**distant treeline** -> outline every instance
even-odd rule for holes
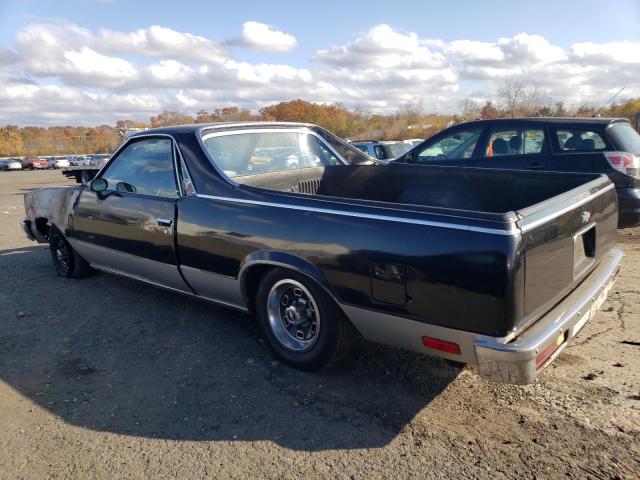
[[[307,122],[322,126],[342,137],[356,140],[426,138],[454,123],[477,118],[493,118],[507,116],[592,116],[596,111],[595,106],[583,105],[570,112],[561,101],[551,105],[540,105],[540,96],[535,89],[527,89],[519,85],[506,84],[498,100],[479,105],[470,98],[459,103],[459,113],[450,115],[426,113],[421,103],[402,105],[396,113],[387,115],[374,114],[362,108],[348,109],[341,104],[320,104],[297,100],[279,103],[262,108],[258,113],[232,106],[216,109],[212,112],[201,110],[192,116],[181,112],[165,111],[151,117],[147,123],[125,119],[117,122],[115,126],[105,125],[90,128],[65,126],[44,128],[32,126],[24,127],[9,125],[0,128],[0,157],[11,156],[64,155],[110,153],[120,144],[124,132],[132,128],[164,126],[182,124],[254,120]],[[616,103],[597,112],[601,116],[630,118],[636,127],[640,113],[640,97]]]

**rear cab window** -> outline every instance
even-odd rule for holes
[[[241,131],[219,134],[213,133],[203,135],[203,142],[211,159],[224,173],[228,178],[247,176],[290,170],[316,167],[342,165],[343,163],[333,151],[318,137],[308,132],[293,130],[266,130],[257,132],[247,132]]]

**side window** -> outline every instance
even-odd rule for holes
[[[466,159],[471,157],[482,132],[482,127],[476,127],[465,130],[460,130],[440,138],[435,141],[427,142],[422,150],[416,158],[416,163],[427,163],[431,161],[452,160]]]
[[[490,135],[486,153],[486,157],[506,156],[537,154],[541,153],[543,148],[545,137],[543,129],[493,129]]]
[[[108,182],[108,190],[143,194],[174,198],[178,196],[174,172],[172,145],[171,139],[148,139],[136,141],[129,145],[113,160],[100,177]]]
[[[378,159],[385,159],[385,154],[384,150],[382,146],[377,145],[374,147],[375,157]]]
[[[560,151],[587,151],[602,150],[606,149],[606,145],[600,134],[594,131],[586,129],[557,129],[556,134]]]

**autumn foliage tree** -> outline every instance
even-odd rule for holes
[[[498,104],[488,100],[478,113],[478,105],[469,100],[458,103],[459,115],[445,115],[426,112],[421,101],[401,104],[394,113],[387,114],[373,113],[360,105],[351,110],[339,103],[324,104],[308,102],[300,99],[278,103],[264,107],[257,113],[233,105],[216,108],[211,111],[201,109],[194,116],[176,111],[164,111],[150,118],[149,125],[155,127],[183,124],[253,120],[306,122],[319,125],[342,137],[355,140],[376,139],[398,140],[410,138],[426,138],[455,123],[477,117],[477,112],[483,120],[509,115],[558,116],[572,115],[591,116],[596,110],[593,105],[567,107],[563,101],[539,106],[539,92],[517,84],[515,90],[510,92],[502,91],[505,96]],[[145,123],[138,120],[120,119],[114,126],[82,127],[62,126],[48,127],[7,125],[0,128],[0,157],[17,156],[90,154],[111,152],[122,142],[122,133],[129,129],[147,127]],[[629,118],[636,126],[640,123],[640,98],[631,98],[602,108],[598,114],[602,116]],[[504,98],[511,99],[509,111],[501,111],[496,105],[505,104]]]
[[[495,107],[491,101],[487,101],[480,111],[480,117],[483,119],[492,119],[501,117],[500,111]]]

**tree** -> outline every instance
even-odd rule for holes
[[[500,98],[500,102],[505,113],[513,118],[523,102],[525,95],[525,90],[522,82],[505,80],[503,87],[499,88],[498,94]]]
[[[195,123],[194,118],[176,111],[164,111],[159,114],[155,116],[150,117],[150,123],[153,128],[165,126],[177,125],[186,124],[191,124]]]
[[[555,103],[554,116],[559,117],[564,117],[568,116],[568,113],[565,107],[565,106],[564,102],[560,101],[559,101]]]
[[[595,108],[593,106],[589,105],[582,105],[577,109],[576,113],[576,117],[591,117],[593,116],[595,112]]]
[[[496,109],[491,101],[487,101],[481,110],[480,115],[482,119],[492,119],[501,117],[500,110]]]
[[[480,107],[477,102],[470,98],[467,98],[458,102],[458,111],[462,119],[467,119],[477,117],[480,113]]]
[[[544,93],[536,86],[526,86],[520,81],[512,81],[506,80],[498,92],[503,111],[512,118],[518,115],[523,116],[533,116],[541,107],[541,100]]]
[[[24,153],[24,146],[19,127],[15,125],[7,125],[7,126],[0,128],[0,156],[22,156]]]

